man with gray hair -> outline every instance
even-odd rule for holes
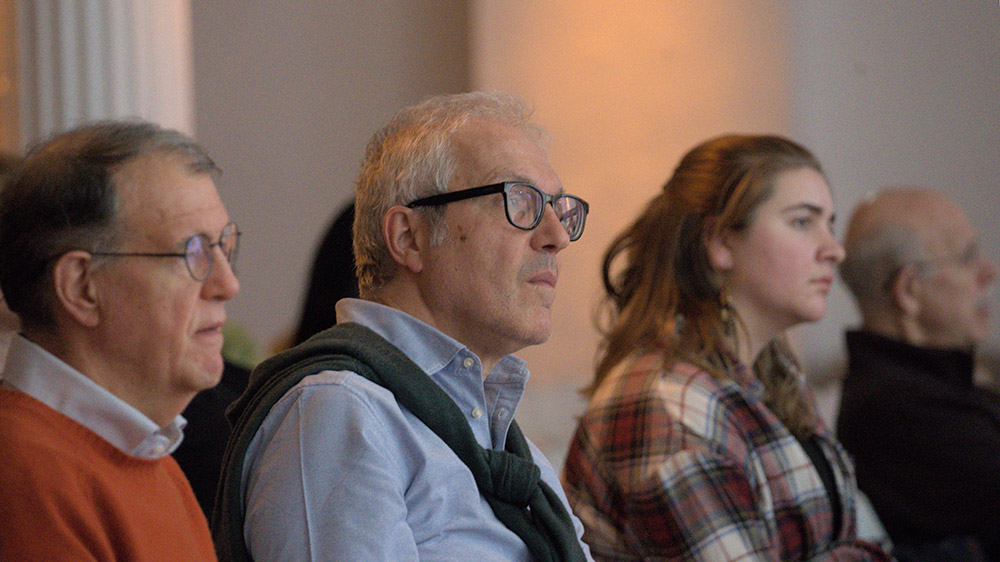
[[[542,147],[542,131],[530,124],[523,104],[505,95],[476,93],[435,97],[398,113],[369,143],[358,179],[354,243],[361,298],[338,301],[336,326],[261,364],[252,374],[249,389],[229,412],[234,426],[212,523],[221,560],[366,560],[580,561],[589,559],[579,521],[570,514],[556,474],[539,450],[522,435],[513,419],[529,373],[513,352],[548,340],[561,251],[582,235],[588,207],[582,199],[566,194]]]
[[[0,560],[124,560],[145,561],[216,560],[207,524],[188,482],[170,454],[181,442],[184,423],[181,413],[197,392],[216,385],[223,370],[221,329],[226,319],[224,306],[240,289],[231,267],[236,256],[239,231],[230,220],[215,187],[216,164],[187,136],[149,123],[112,121],[85,125],[59,135],[31,151],[0,195],[0,286],[7,304],[20,317],[22,329],[12,342],[0,379]]]
[[[849,362],[837,424],[837,436],[855,458],[859,487],[867,494],[896,547],[895,555],[901,562],[931,560],[1000,561],[1000,396],[974,386],[974,351],[989,336],[989,292],[998,271],[995,263],[981,255],[977,234],[962,209],[950,197],[932,190],[905,187],[886,189],[863,201],[855,210],[844,241],[847,257],[840,266],[841,274],[856,299],[862,318],[862,329],[846,333]]]

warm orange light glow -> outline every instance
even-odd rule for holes
[[[682,153],[705,138],[733,131],[788,133],[791,105],[787,10],[781,3],[706,2],[701,0],[630,2],[561,0],[542,3],[526,1],[475,2],[472,36],[474,88],[510,90],[535,104],[537,120],[553,133],[552,160],[567,189],[591,201],[591,213],[584,238],[564,252],[558,299],[553,310],[555,333],[548,344],[520,352],[542,383],[581,386],[590,378],[598,337],[590,317],[601,291],[599,272],[601,257],[611,238],[633,219],[670,174]]]

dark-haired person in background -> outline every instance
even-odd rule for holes
[[[224,455],[231,430],[225,411],[244,391],[249,380],[250,370],[225,358],[223,373],[219,383],[196,394],[182,414],[186,422],[184,439],[172,454],[187,478],[206,517],[210,517],[213,508]]]
[[[295,330],[292,345],[301,343],[313,335],[336,324],[336,302],[343,298],[357,298],[359,294],[352,243],[355,206],[353,200],[342,209],[329,226],[315,254],[310,274],[310,278],[298,325]]]
[[[11,311],[0,293],[0,366],[5,360],[11,339],[15,336],[20,326],[20,322],[16,314]],[[6,182],[13,174],[20,162],[20,157],[13,153],[4,151],[0,151],[0,190],[4,186]]]

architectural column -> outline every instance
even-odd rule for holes
[[[54,0],[15,1],[16,14],[21,146],[27,146],[57,131],[94,119],[139,117],[193,134],[193,89],[189,0],[84,0],[69,2]]]
[[[18,147],[18,111],[15,38],[14,0],[0,0],[0,150],[9,151],[16,151]]]

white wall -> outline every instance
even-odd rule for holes
[[[855,0],[851,2],[808,1],[791,3],[795,23],[793,47],[796,134],[819,154],[834,188],[842,232],[853,207],[866,192],[887,184],[912,183],[946,190],[960,202],[980,231],[983,253],[1000,261],[1000,233],[994,220],[1000,215],[1000,4],[985,0]],[[815,371],[840,371],[843,367],[842,330],[859,322],[854,304],[841,284],[832,292],[828,315],[820,324],[800,330],[800,349]],[[1000,353],[1000,300],[993,291],[994,329],[984,351],[993,355]]]
[[[243,230],[238,268],[242,291],[229,308],[229,319],[248,330],[262,352],[296,323],[314,250],[330,219],[353,195],[353,184],[367,139],[396,110],[432,94],[466,90],[466,5],[460,1],[359,0],[336,2],[325,0],[284,0],[280,2],[224,2],[193,0],[192,9],[197,137],[224,171],[220,189],[230,214]]]

